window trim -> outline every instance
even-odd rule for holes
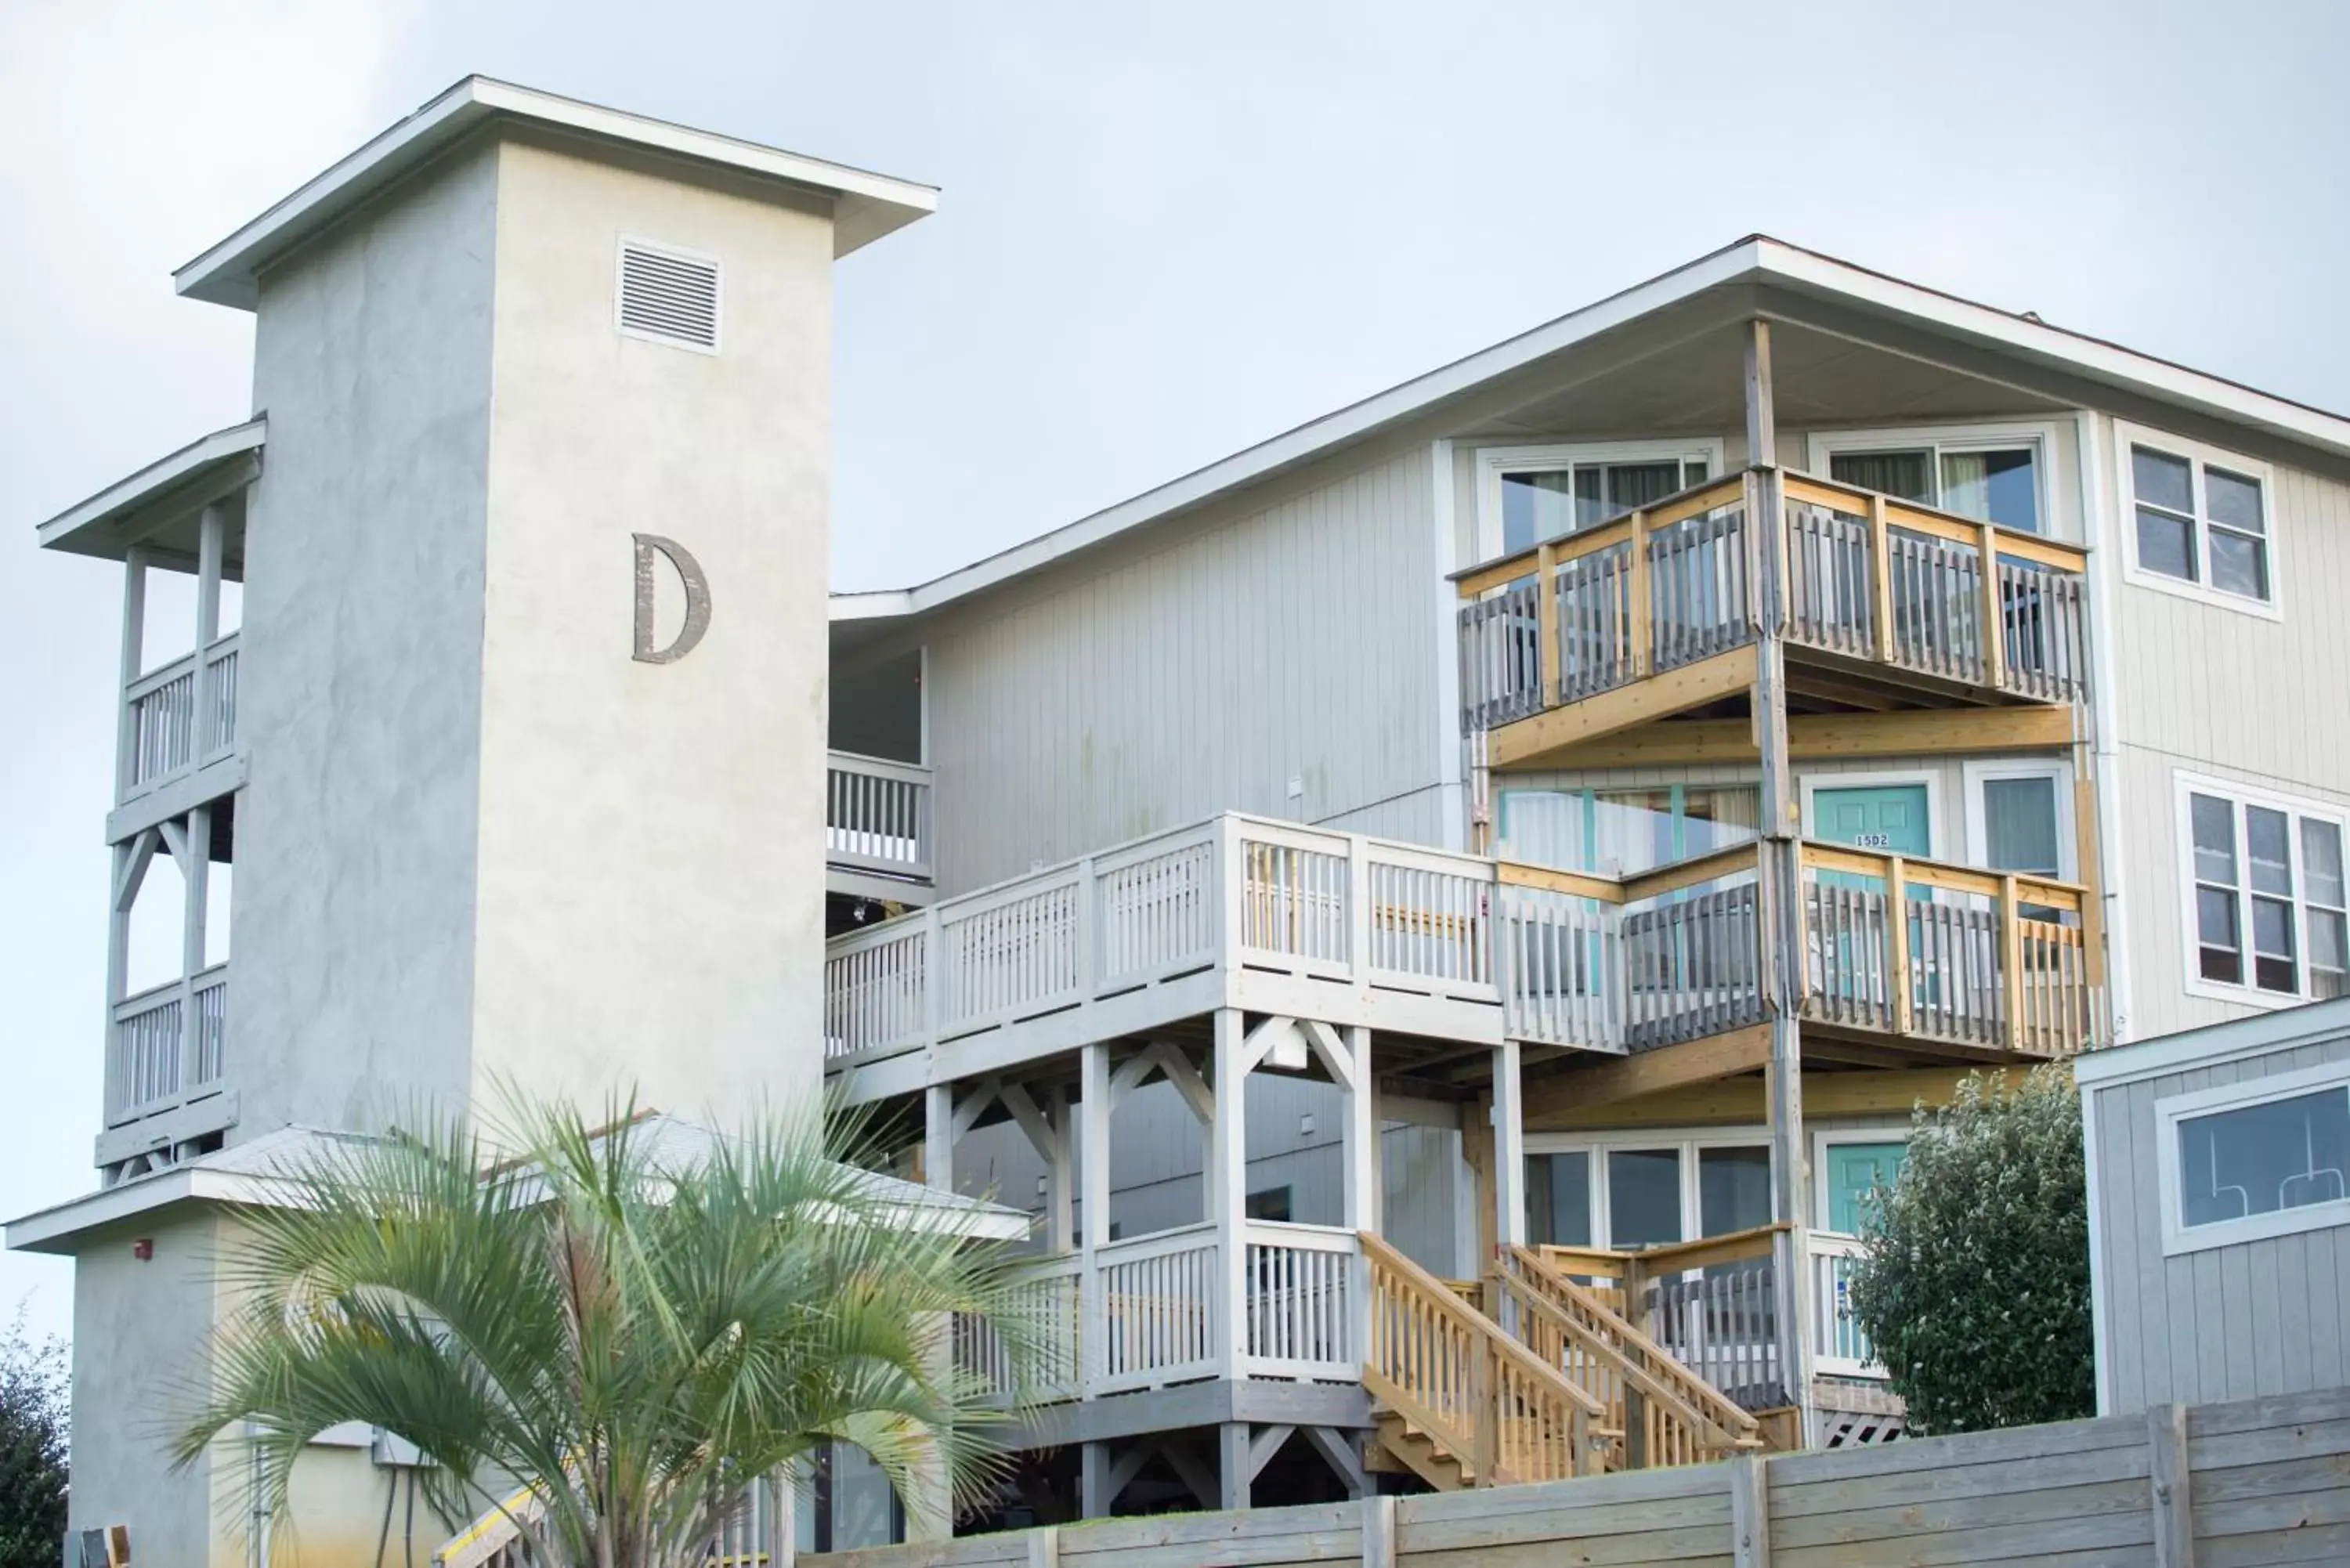
[[[1850,1234],[1834,1231],[1827,1222],[1831,1210],[1827,1152],[1832,1145],[1908,1143],[1911,1139],[1912,1126],[1905,1125],[1877,1129],[1846,1128],[1814,1131],[1812,1141],[1813,1201],[1814,1229],[1825,1234],[1843,1237]]]
[[[2053,421],[2013,421],[1811,431],[1806,438],[1806,463],[1810,472],[1824,479],[1830,478],[1833,455],[1918,447],[1933,448],[1938,510],[1940,493],[1939,458],[1942,451],[2009,450],[2026,443],[2035,449],[2036,508],[2043,525],[2033,536],[2064,541],[2068,535],[2058,528],[2054,501],[2058,490],[2055,473],[2058,425]]]
[[[1966,823],[1966,864],[1989,869],[1987,811],[1983,785],[1990,782],[2012,779],[2046,777],[2054,781],[2059,868],[2054,874],[2059,880],[2079,882],[2078,852],[2073,795],[2074,788],[2070,763],[2060,761],[2021,759],[1964,760],[1961,770]]]
[[[1923,784],[1926,792],[1929,848],[1925,859],[1952,860],[1942,797],[1942,774],[1939,769],[1900,769],[1860,772],[1809,772],[1799,774],[1801,820],[1804,837],[1822,838],[1816,820],[1814,800],[1820,790],[1881,788]]]
[[[2132,585],[2198,603],[2281,622],[2283,583],[2273,469],[2266,463],[2241,454],[2116,419],[2113,424],[2117,506],[2116,520],[2123,547],[2124,576]],[[2183,579],[2141,566],[2138,553],[2132,448],[2142,445],[2190,463],[2198,575],[2195,580]],[[2258,481],[2261,493],[2266,577],[2271,592],[2266,599],[2252,598],[2212,587],[2209,580],[2209,514],[2203,499],[2202,472],[2207,466],[2220,467]]]
[[[1707,462],[1710,477],[1723,477],[1724,444],[1721,437],[1600,442],[1558,442],[1507,446],[1488,446],[1474,448],[1477,558],[1491,561],[1503,555],[1502,475],[1508,471],[1555,470],[1585,462],[1683,461],[1697,459]]]
[[[1673,1148],[1680,1158],[1679,1178],[1682,1227],[1686,1241],[1695,1241],[1703,1218],[1697,1154],[1705,1147],[1772,1147],[1768,1127],[1757,1125],[1745,1127],[1627,1128],[1574,1133],[1526,1133],[1523,1151],[1528,1157],[1582,1152],[1592,1156],[1588,1187],[1592,1210],[1589,1219],[1594,1248],[1613,1249],[1608,1225],[1607,1152]],[[1779,1220],[1773,1182],[1773,1221]]]
[[[2339,1061],[2158,1099],[2153,1105],[2163,1252],[2168,1257],[2350,1224],[2350,1197],[2187,1228],[2180,1214],[2181,1179],[2177,1135],[2178,1122],[2221,1110],[2238,1109],[2305,1095],[2314,1090],[2337,1086],[2350,1096],[2350,1061]]]
[[[2345,858],[2350,858],[2350,811],[2340,805],[2282,794],[2259,786],[2180,769],[2174,771],[2174,868],[2178,877],[2179,951],[2187,992],[2199,997],[2270,1010],[2302,1005],[2316,999],[2310,991],[2308,926],[2300,818],[2310,817],[2333,825],[2343,836]],[[2243,807],[2248,804],[2286,813],[2290,820],[2289,846],[2293,880],[2294,940],[2298,990],[2291,993],[2262,990],[2249,981],[2235,984],[2208,980],[2200,974],[2197,955],[2199,934],[2190,798],[2197,793],[2226,798],[2236,809],[2239,870],[2238,897],[2247,901],[2252,897],[2243,867],[2250,850],[2241,829]],[[2246,976],[2255,973],[2249,903],[2239,909],[2239,926]]]

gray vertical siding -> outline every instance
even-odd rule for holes
[[[2350,1225],[2168,1256],[2163,1253],[2155,1103],[2178,1095],[2350,1059],[2350,1038],[2278,1048],[2266,1054],[2092,1089],[2089,1127],[2097,1168],[2097,1287],[2106,1314],[2104,1381],[2111,1397],[2108,1413],[2126,1414],[2165,1401],[2209,1402],[2332,1387],[2350,1381],[2350,1331],[2345,1331],[2343,1303],[2350,1294]]]
[[[1006,588],[942,619],[931,638],[931,755],[936,770],[939,884],[948,895],[1231,807],[1440,842],[1440,638],[1437,590],[1440,574],[1428,445],[1418,444],[1335,462],[1304,479],[1230,500],[1200,523],[1173,524],[1117,555]]]
[[[2350,730],[2340,686],[2350,651],[2350,485],[2293,468],[2272,464],[2272,583],[2282,618],[2277,621],[2189,600],[2129,582],[2117,567],[2128,550],[2126,535],[2114,538],[2116,590],[2104,634],[2113,639],[2113,739],[2119,750],[2120,821],[2107,826],[2124,874],[2125,930],[2132,962],[2127,1037],[2146,1038],[2244,1016],[2263,1009],[2189,994],[2182,855],[2174,777],[2181,770],[2230,779],[2272,792],[2350,807]],[[2129,527],[2126,500],[2110,472],[2106,478],[2120,527]],[[2109,469],[2118,450],[2111,421],[2103,421]]]

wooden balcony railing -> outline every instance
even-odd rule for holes
[[[828,864],[923,882],[931,881],[934,871],[931,769],[837,751],[828,753],[827,792],[827,849]]]
[[[1783,629],[1791,642],[1963,686],[2050,702],[2072,701],[2086,688],[2084,550],[1810,475],[1784,474],[1778,539],[1785,585]],[[1761,626],[1744,474],[1699,485],[1648,508],[1456,575],[1463,733],[1476,733],[1661,673],[1751,641]]]
[[[149,672],[125,687],[118,798],[127,802],[230,753],[235,742],[240,636],[233,631],[198,653],[194,651]]]
[[[113,1036],[106,1073],[107,1126],[119,1126],[170,1109],[220,1088],[224,1072],[228,968],[223,963],[139,993],[118,1002],[113,1011]]]

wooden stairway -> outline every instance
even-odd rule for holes
[[[1506,1251],[1485,1286],[1485,1312],[1368,1231],[1360,1236],[1369,1275],[1369,1333],[1362,1380],[1374,1399],[1376,1428],[1367,1461],[1372,1468],[1411,1473],[1438,1490],[1544,1480],[1656,1465],[1702,1462],[1763,1447],[1758,1422],[1580,1287],[1523,1250]]]

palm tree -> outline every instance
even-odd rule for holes
[[[925,1475],[965,1501],[1001,1475],[990,1429],[1009,1414],[951,1364],[947,1325],[960,1319],[994,1335],[1019,1378],[1035,1363],[1034,1320],[1018,1310],[1015,1267],[999,1246],[969,1239],[972,1206],[920,1201],[920,1190],[863,1169],[870,1127],[847,1115],[764,1120],[726,1139],[625,1106],[598,1127],[566,1102],[509,1110],[493,1143],[462,1118],[426,1119],[421,1131],[324,1138],[275,1176],[278,1201],[240,1212],[240,1239],[221,1265],[240,1303],[218,1334],[201,1411],[174,1438],[174,1459],[186,1466],[224,1433],[242,1428],[256,1446],[257,1503],[277,1516],[306,1440],[340,1422],[370,1422],[414,1443],[430,1464],[419,1477],[442,1518],[464,1521],[506,1500],[534,1562],[553,1568],[668,1568],[700,1562],[748,1492],[831,1438],[864,1449],[906,1498]]]

